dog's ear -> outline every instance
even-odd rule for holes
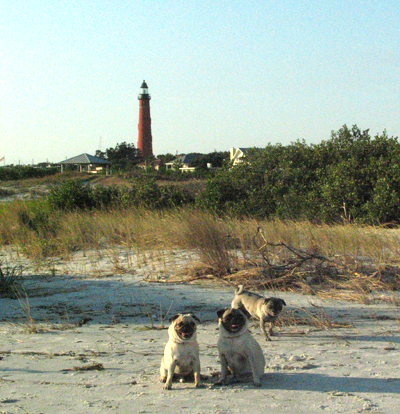
[[[273,298],[265,298],[264,300],[264,304],[268,304],[271,300]]]
[[[174,321],[179,317],[181,316],[181,314],[177,314],[173,316],[169,319],[169,322],[173,322]]]
[[[223,315],[228,308],[224,308],[217,311],[218,318],[222,318]]]
[[[287,306],[284,300],[282,299],[280,299],[281,303],[285,306]]]
[[[199,323],[202,322],[200,320],[196,315],[192,314],[191,315],[193,318],[194,319]]]

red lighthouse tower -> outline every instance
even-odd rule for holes
[[[138,97],[139,103],[139,112],[138,135],[138,145],[137,147],[140,152],[141,157],[145,160],[153,156],[152,143],[151,125],[150,108],[150,101],[151,97],[148,92],[148,87],[145,81],[143,81],[140,90]]]

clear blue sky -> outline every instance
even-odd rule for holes
[[[55,162],[86,152],[92,154],[99,148],[104,150],[124,141],[137,145],[138,103],[137,96],[143,78],[148,83],[151,100],[153,148],[155,154],[224,151],[232,147],[265,147],[269,142],[287,144],[301,138],[312,144],[329,139],[332,130],[337,131],[343,124],[368,129],[374,135],[386,129],[389,136],[400,136],[400,2],[396,0],[339,1],[269,0],[252,1],[232,0],[160,0],[156,1],[120,0],[1,0],[0,5],[0,158],[5,154],[7,163]]]

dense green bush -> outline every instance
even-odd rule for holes
[[[126,187],[108,186],[97,185],[90,188],[90,196],[92,200],[92,207],[99,209],[119,207],[124,207],[130,205],[131,194],[130,190]]]
[[[397,138],[389,138],[385,132],[372,138],[368,130],[362,131],[356,126],[350,129],[345,125],[337,132],[332,132],[330,140],[308,146],[304,141],[298,141],[287,146],[277,145],[269,145],[264,149],[251,149],[246,155],[247,162],[235,167],[222,170],[219,174],[208,182],[203,193],[197,200],[198,205],[221,214],[228,212],[233,212],[265,218],[274,217],[285,219],[306,219],[314,221],[335,222],[344,218],[369,223],[398,222],[400,217],[400,145]]]
[[[16,166],[12,167],[0,167],[0,181],[15,180],[25,179],[32,178],[38,178],[56,174],[56,173],[60,171],[58,167],[46,168],[36,168],[28,166]]]
[[[173,185],[167,185],[159,186],[154,179],[142,179],[134,180],[131,188],[113,186],[107,187],[99,185],[95,186],[90,186],[78,180],[68,180],[52,188],[48,197],[49,206],[54,209],[70,210],[81,209],[96,209],[113,208],[134,206],[136,207],[143,206],[150,209],[157,209],[177,207],[194,202],[194,198],[187,189]]]
[[[171,208],[195,203],[195,198],[189,191],[186,187],[182,186],[170,185],[160,186],[161,190],[161,198],[159,202],[158,208]]]
[[[131,199],[131,195],[127,188],[120,188],[116,186],[111,186],[107,187],[99,185],[95,186],[91,186],[79,180],[68,180],[57,186],[53,186],[48,197],[49,205],[54,209],[70,210],[81,209],[97,209],[113,207],[122,207],[130,204]]]
[[[244,172],[248,173],[244,167],[239,169],[233,169],[230,171],[221,171],[212,179],[208,180],[203,191],[198,196],[196,199],[196,205],[212,212],[217,213],[225,212],[237,215],[248,212],[246,208],[248,204],[251,194],[245,186],[246,182]]]
[[[192,203],[194,202],[194,199],[186,188],[182,186],[170,185],[158,185],[154,179],[144,179],[135,181],[132,187],[132,204],[136,206],[144,206],[150,209],[157,209],[177,207]]]
[[[92,188],[79,180],[68,180],[57,186],[53,186],[48,197],[48,199],[50,206],[56,209],[72,210],[79,209],[92,209],[95,205]]]

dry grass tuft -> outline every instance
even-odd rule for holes
[[[1,260],[0,262],[0,297],[5,297],[14,298],[18,297],[21,291],[23,291],[22,278],[22,267],[17,267],[5,266]]]
[[[198,253],[201,261],[212,269],[212,273],[218,276],[231,273],[232,263],[232,255],[229,248],[229,234],[223,222],[214,217],[204,213],[187,215],[183,224],[183,240],[188,249],[195,249]]]
[[[285,310],[280,317],[277,324],[279,327],[280,325],[297,330],[301,326],[311,326],[319,330],[326,330],[342,328],[349,328],[353,326],[349,323],[335,320],[332,316],[328,315],[324,308],[317,306],[311,310],[304,308],[297,308],[289,310]]]

